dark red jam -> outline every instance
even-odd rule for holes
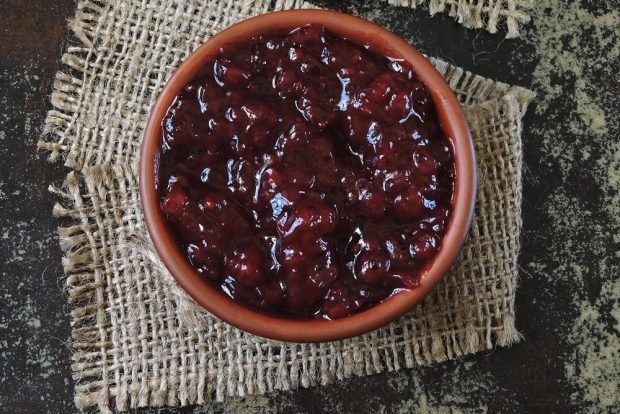
[[[270,33],[227,46],[206,62],[203,74],[179,93],[162,122],[163,140],[160,170],[161,207],[191,264],[203,277],[235,301],[269,314],[293,318],[341,318],[376,304],[401,290],[417,287],[421,273],[439,249],[450,216],[454,177],[454,164],[451,144],[441,131],[430,95],[407,63],[377,53],[332,34],[323,27],[310,25],[285,33]]]

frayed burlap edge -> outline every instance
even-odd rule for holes
[[[415,8],[422,6],[427,7],[431,15],[446,12],[460,24],[467,28],[478,29],[484,29],[493,34],[497,33],[499,24],[505,21],[507,30],[506,38],[514,38],[520,36],[520,27],[530,21],[530,16],[526,11],[533,6],[533,0],[428,0],[384,0],[395,6],[399,6]]]

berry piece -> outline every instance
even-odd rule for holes
[[[417,169],[422,175],[429,176],[433,174],[437,171],[437,164],[435,159],[426,151],[422,149],[419,149],[413,152],[413,158],[414,164]]]
[[[257,292],[259,296],[264,302],[264,303],[270,307],[275,307],[279,306],[283,304],[286,298],[286,291],[283,284],[277,283],[270,283],[257,287]]]
[[[264,254],[258,243],[252,240],[247,240],[239,243],[235,246],[225,258],[226,271],[230,275],[235,278],[238,282],[247,287],[254,287],[266,282],[266,275],[264,271]]]
[[[422,196],[419,191],[412,187],[412,188],[407,189],[394,199],[394,211],[398,217],[410,220],[420,216],[425,211],[424,201]]]
[[[219,282],[223,276],[223,269],[221,255],[214,254],[203,246],[198,246],[191,243],[187,248],[187,255],[192,265],[195,266],[199,273],[210,281],[215,282]]]
[[[382,185],[384,191],[390,195],[394,195],[404,191],[407,188],[411,186],[410,176],[407,171],[400,171],[392,171],[386,174],[385,174]]]
[[[372,286],[381,286],[385,281],[387,272],[389,271],[390,266],[390,262],[388,258],[385,254],[376,252],[363,252],[356,260],[355,266],[356,276],[362,282]]]
[[[392,73],[387,72],[382,74],[373,81],[369,88],[367,96],[373,102],[377,104],[385,104],[389,97],[395,86],[395,79]]]
[[[326,295],[322,310],[328,319],[338,319],[349,315],[362,306],[364,301],[358,291],[357,295],[354,290],[347,287],[341,284],[332,287]]]
[[[177,217],[181,217],[185,211],[186,207],[189,202],[188,196],[183,189],[182,189],[177,185],[172,188],[164,197],[161,202],[162,211],[166,214],[170,216]]]
[[[244,84],[250,79],[250,73],[233,63],[228,59],[219,59],[215,61],[213,70],[214,74],[214,78],[218,85],[223,86],[230,86]]]
[[[288,311],[293,314],[308,314],[312,315],[318,312],[320,308],[321,291],[312,283],[308,280],[306,276],[295,272],[293,272],[286,275],[284,279],[287,287],[286,306]]]
[[[386,107],[386,114],[389,120],[394,121],[404,121],[410,116],[412,107],[411,104],[411,98],[409,93],[402,91],[398,91],[390,96],[389,101]]]
[[[407,262],[410,258],[406,245],[403,245],[397,238],[392,237],[385,241],[385,246],[389,256],[390,261],[398,264],[402,264]]]
[[[376,219],[381,218],[385,213],[387,207],[387,203],[382,193],[377,190],[365,188],[360,191],[358,198],[363,211],[367,216]]]
[[[426,260],[431,258],[436,252],[438,247],[436,238],[429,234],[424,234],[411,244],[410,245],[410,253],[412,257],[418,260]]]
[[[197,99],[200,111],[203,115],[213,115],[221,113],[223,109],[221,104],[226,101],[224,99],[224,94],[221,88],[213,82],[205,82],[204,84],[200,85],[197,91]]]
[[[308,195],[302,200],[286,218],[281,219],[278,223],[278,228],[284,239],[292,240],[297,239],[304,233],[309,232],[317,236],[323,235],[332,232],[338,224],[338,217],[335,208],[317,196]]]

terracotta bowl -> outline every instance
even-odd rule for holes
[[[214,36],[200,47],[183,62],[163,89],[152,109],[142,142],[140,170],[140,186],[141,200],[147,226],[153,243],[163,262],[174,278],[197,302],[214,315],[244,331],[277,340],[303,342],[318,342],[342,339],[362,334],[388,324],[420,303],[439,282],[455,260],[469,229],[474,208],[476,187],[476,166],[473,145],[466,121],[456,97],[441,76],[424,56],[404,40],[387,30],[368,21],[353,16],[332,11],[312,10],[291,10],[262,15],[241,22]],[[194,269],[178,246],[159,207],[159,196],[155,186],[162,138],[161,121],[177,93],[188,83],[195,79],[207,57],[215,55],[221,46],[262,33],[298,27],[310,23],[322,24],[334,33],[382,54],[408,61],[432,96],[444,133],[453,142],[456,174],[452,217],[438,253],[421,277],[420,286],[413,290],[403,291],[364,311],[338,320],[293,320],[269,316],[252,310],[231,300],[201,277]]]

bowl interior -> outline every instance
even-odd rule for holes
[[[201,305],[217,317],[245,331],[273,339],[300,342],[319,342],[347,338],[367,332],[386,324],[400,316],[422,300],[441,279],[455,259],[469,229],[474,208],[476,181],[473,144],[459,104],[450,88],[428,60],[401,38],[381,27],[360,18],[332,11],[316,10],[291,10],[262,15],[234,25],[210,39],[185,60],[166,85],[154,105],[143,137],[140,167],[140,188],[142,205],[148,230],[155,247],[165,265],[181,286]],[[404,59],[411,64],[431,95],[436,108],[443,131],[453,144],[455,159],[455,183],[452,215],[440,248],[433,261],[421,276],[420,286],[414,290],[403,291],[364,311],[339,320],[293,320],[273,317],[257,312],[238,304],[215,289],[195,271],[179,248],[159,207],[159,196],[156,188],[158,160],[162,137],[160,124],[167,110],[179,90],[196,78],[207,58],[216,54],[220,46],[263,33],[295,28],[310,23],[321,24],[334,33],[388,56]]]

